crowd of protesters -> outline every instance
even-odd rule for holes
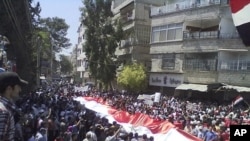
[[[20,107],[16,112],[15,116],[16,128],[16,140],[19,141],[153,141],[153,138],[146,135],[138,135],[138,133],[127,133],[123,131],[120,125],[115,122],[109,123],[107,119],[101,117],[93,111],[87,109],[72,98],[79,96],[88,96],[101,98],[107,102],[111,106],[119,110],[123,110],[127,111],[131,114],[138,113],[143,113],[148,115],[156,120],[167,120],[175,125],[179,128],[205,141],[229,141],[229,125],[236,124],[248,124],[250,120],[250,115],[249,111],[240,106],[233,108],[231,104],[225,105],[209,102],[190,101],[162,95],[160,102],[155,103],[152,105],[148,105],[143,102],[143,100],[138,100],[136,95],[128,95],[117,92],[102,92],[94,90],[86,92],[74,91],[74,86],[67,84],[59,86],[57,84],[49,86],[45,89],[41,89],[24,96],[17,102],[17,106]]]

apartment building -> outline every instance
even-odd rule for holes
[[[70,56],[70,62],[72,63],[73,67],[73,69],[72,74],[76,74],[77,70],[77,56],[78,50],[77,49],[77,45],[76,43],[72,50],[72,52]]]
[[[119,18],[122,23],[124,32],[125,32],[126,36],[121,42],[119,47],[117,48],[115,53],[118,57],[118,61],[122,64],[121,65],[118,69],[118,71],[125,65],[135,61],[139,63],[143,63],[145,66],[149,68],[151,64],[150,63],[149,49],[151,24],[150,13],[151,6],[159,6],[163,4],[163,0],[151,1],[153,0],[114,0],[111,9],[114,14],[114,19],[115,19]]]
[[[241,92],[249,92],[250,80],[250,54],[249,49],[244,46],[241,39],[238,34],[232,19],[231,9],[228,4],[228,0],[175,0],[174,2],[165,4],[157,7],[151,7],[151,11],[150,15],[152,20],[150,47],[151,62],[152,62],[149,81],[149,85],[156,87],[163,92],[171,95],[175,93],[177,94],[186,93],[190,95],[197,93],[219,93],[229,93],[224,96],[225,99],[229,99],[235,94]],[[222,96],[217,94],[216,96]]]
[[[80,76],[80,79],[82,79],[82,82],[85,83],[89,81],[89,72],[87,68],[88,65],[86,64],[88,63],[87,60],[85,52],[84,45],[86,41],[85,37],[85,33],[86,27],[81,23],[79,27],[78,28],[78,44],[76,46],[76,50],[77,54],[76,59],[76,64],[77,68],[76,71],[79,72]]]

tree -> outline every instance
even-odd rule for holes
[[[57,17],[49,18],[51,17],[47,18],[37,18],[38,21],[34,23],[38,24],[37,25],[37,27],[35,31],[37,36],[41,37],[42,41],[42,48],[40,52],[41,59],[42,61],[41,62],[43,63],[42,68],[47,69],[45,72],[47,76],[49,76],[52,78],[54,74],[57,62],[55,59],[55,53],[59,53],[62,49],[63,48],[67,48],[71,46],[71,43],[69,43],[69,39],[66,37],[69,26],[65,23],[65,20]],[[50,65],[50,67],[47,66]]]
[[[144,90],[146,88],[147,80],[146,70],[144,66],[145,65],[135,63],[128,65],[124,66],[123,70],[121,72],[118,76],[117,80],[119,85],[120,85],[130,92],[138,92]]]
[[[6,46],[7,58],[10,61],[16,64],[16,70],[19,75],[23,78],[29,82],[29,84],[23,92],[25,93],[27,88],[27,91],[35,87],[36,66],[36,59],[35,55],[36,47],[33,43],[32,36],[33,38],[33,32],[35,15],[40,13],[39,12],[40,7],[39,4],[33,7],[32,0],[26,1],[27,0],[13,1],[9,1],[3,0],[5,1],[0,1],[0,34],[5,36],[9,39],[10,43]]]
[[[53,48],[53,51],[58,52],[59,52],[63,49],[61,48],[69,48],[71,45],[70,40],[66,37],[68,28],[70,26],[65,23],[65,19],[63,19],[56,17],[50,18],[50,17],[48,18],[40,19],[40,23],[39,25],[41,29],[41,30],[46,31],[48,32],[50,37]]]
[[[116,48],[121,39],[122,35],[122,28],[119,23],[112,21],[113,14],[111,8],[112,0],[84,0],[85,7],[81,9],[82,13],[82,22],[87,28],[85,32],[86,34],[86,42],[84,46],[89,64],[90,73],[95,79],[100,81],[104,86],[106,90],[109,84],[111,88],[111,82],[115,79],[116,75],[116,62],[113,60],[116,58],[115,53]]]
[[[73,68],[73,66],[68,57],[64,55],[60,55],[60,60],[61,70],[60,71],[64,74],[70,74],[72,72]]]

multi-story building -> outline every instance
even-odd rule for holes
[[[77,52],[78,54],[77,49],[77,44],[73,47],[72,52],[70,55],[70,61],[72,64],[73,68],[72,73],[75,74],[76,74],[77,70]]]
[[[228,4],[228,0],[177,0],[172,3],[167,3],[161,6],[151,8],[152,27],[151,32],[150,51],[152,64],[152,68],[150,74],[149,85],[157,87],[167,94],[178,93],[182,93],[185,89],[184,93],[193,94],[197,92],[211,92],[209,88],[215,84],[228,84],[222,87],[225,88],[232,88],[239,92],[245,87],[250,86],[250,54],[249,49],[244,46],[233,23],[231,10]],[[211,96],[222,91],[217,89]],[[231,94],[228,94],[223,97],[229,98]],[[217,94],[216,96],[221,97],[222,95]],[[246,91],[250,91],[246,87]]]
[[[81,25],[78,28],[78,44],[76,46],[77,58],[76,56],[77,60],[76,58],[77,73],[78,71],[80,75],[80,79],[81,78],[83,83],[88,81],[89,77],[89,72],[87,70],[87,61],[85,52],[84,45],[86,41],[85,36],[84,37],[86,28],[83,24],[79,24]]]
[[[150,38],[151,20],[149,16],[150,16],[150,7],[153,5],[159,5],[163,4],[163,0],[156,0],[158,1],[152,0],[114,0],[111,9],[114,14],[114,19],[115,19],[119,18],[122,24],[124,32],[125,32],[126,36],[121,42],[120,46],[117,49],[115,53],[118,57],[118,61],[120,61],[121,65],[118,69],[119,70],[123,65],[128,64],[135,61],[139,63],[142,63],[147,67],[151,66],[150,65],[149,46]]]

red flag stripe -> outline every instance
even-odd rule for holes
[[[250,0],[230,0],[230,4],[232,13],[236,13],[242,9],[244,7],[249,4],[250,4]]]
[[[235,100],[233,101],[233,105],[235,105],[242,101],[243,101],[243,97],[241,96],[237,96]]]
[[[166,135],[167,137],[164,136],[164,138],[171,138],[176,135],[179,134],[180,136],[176,138],[181,138],[181,136],[185,138],[185,140],[192,141],[201,141],[200,139],[182,130],[177,128],[176,126],[169,122],[167,120],[163,121],[156,120],[151,118],[147,115],[139,113],[132,115],[125,111],[119,110],[117,110],[107,105],[107,102],[101,98],[85,97],[84,98],[85,100],[90,101],[96,101],[96,102],[101,104],[107,108],[108,110],[108,114],[114,118],[117,122],[130,124],[134,127],[142,126],[145,127],[150,130],[153,134],[158,135]],[[176,133],[172,134],[173,131],[176,131]],[[169,136],[167,135],[171,135],[171,137]]]

